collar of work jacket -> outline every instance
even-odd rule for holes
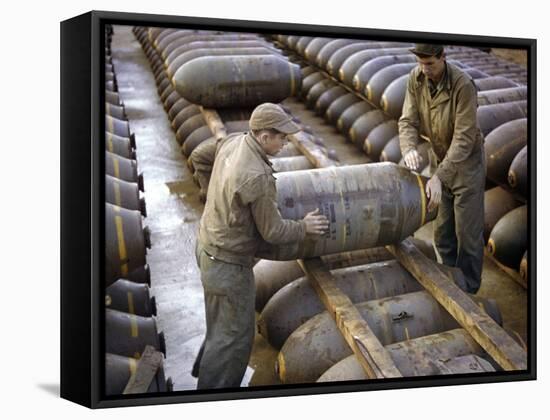
[[[268,165],[271,170],[272,166],[271,160],[270,162],[266,153],[260,145],[256,138],[255,138],[251,132],[249,133],[245,133],[245,141],[250,148],[261,157],[264,162]]]
[[[445,62],[445,69],[442,78],[438,83],[436,89],[436,95],[432,99],[432,106],[436,106],[441,103],[444,102],[450,98],[450,93],[455,85],[459,74],[457,72],[458,68],[451,64]],[[426,86],[428,93],[430,93],[429,80],[421,70],[420,65],[414,70],[416,73],[415,78],[417,82],[417,87]]]

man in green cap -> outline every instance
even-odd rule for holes
[[[286,135],[298,132],[299,128],[282,108],[276,104],[264,103],[254,110],[249,121],[250,132],[230,135],[220,143],[217,149],[209,184],[205,208],[200,223],[196,253],[204,291],[206,319],[206,336],[191,373],[198,377],[198,389],[239,387],[246,369],[252,348],[255,332],[255,286],[252,268],[257,251],[264,241],[273,244],[287,244],[302,241],[306,235],[321,235],[328,229],[328,220],[316,210],[307,214],[301,221],[283,220],[277,206],[275,178],[268,156],[278,153],[287,142]]]
[[[406,166],[413,170],[419,169],[421,158],[416,149],[421,138],[430,142],[431,146],[429,152],[431,177],[426,186],[429,210],[439,206],[437,218],[434,222],[434,243],[444,265],[460,268],[467,279],[467,292],[476,293],[480,287],[483,261],[484,191],[486,173],[483,138],[477,122],[477,90],[471,78],[457,67],[446,62],[443,45],[417,44],[410,51],[416,55],[418,65],[410,72],[402,114],[399,120],[399,133],[400,145]]]

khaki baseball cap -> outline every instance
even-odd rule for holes
[[[441,53],[444,49],[443,45],[435,44],[415,44],[415,47],[409,50],[410,51],[416,55],[435,56]]]
[[[283,110],[279,105],[271,103],[263,103],[255,108],[251,115],[249,122],[249,126],[251,130],[274,129],[285,134],[293,134],[298,132],[301,130],[299,126],[292,121],[292,117]]]

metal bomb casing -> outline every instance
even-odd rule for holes
[[[146,248],[151,246],[148,228],[143,228],[142,221],[142,217],[139,211],[129,210],[122,208],[112,204],[105,203],[105,255],[106,259],[105,268],[105,278],[107,283],[111,284],[117,279],[126,277],[130,272],[145,265],[146,261]]]
[[[258,44],[257,46],[242,48],[237,45],[233,45],[230,47],[213,47],[193,49],[180,54],[175,60],[171,62],[167,68],[167,73],[169,77],[173,77],[177,71],[181,66],[195,58],[207,56],[215,56],[246,55],[281,55],[276,51],[267,47],[267,45],[261,46]]]
[[[118,395],[122,394],[130,378],[136,372],[138,360],[132,357],[122,356],[110,353],[105,353],[105,391],[106,395]],[[162,363],[152,380],[147,390],[148,393],[157,392],[169,392],[173,391],[171,378],[166,379],[163,365]]]
[[[315,169],[276,174],[278,207],[284,219],[300,220],[308,213],[318,208],[329,220],[329,231],[323,236],[307,236],[302,242],[276,246],[265,243],[256,256],[267,259],[284,260],[312,257],[396,243],[411,235],[420,227],[435,218],[436,211],[428,212],[425,185],[427,179],[393,163],[379,163]]]
[[[159,334],[155,317],[145,317],[106,308],[105,311],[105,348],[106,352],[136,358],[140,358],[147,345],[153,346],[156,350],[166,354],[166,350],[165,339],[162,331]]]
[[[528,197],[528,147],[526,144],[517,154],[513,160],[510,166],[508,173],[508,182],[514,191],[516,191],[524,197]]]
[[[299,92],[301,81],[300,67],[280,57],[273,55],[236,55],[230,56],[199,57],[182,65],[175,73],[173,81],[177,91],[185,98],[194,103],[211,108],[238,107],[252,107],[264,102],[278,102]]]
[[[151,297],[149,286],[145,284],[136,283],[132,281],[124,279],[119,279],[105,289],[106,298],[105,306],[110,309],[114,309],[120,311],[146,317],[150,317],[157,314],[155,297]]]
[[[502,217],[496,224],[491,232],[487,246],[489,253],[493,255],[497,260],[506,266],[514,269],[519,270],[522,257],[528,246],[528,210],[527,205],[523,205],[512,210]]]

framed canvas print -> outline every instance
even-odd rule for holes
[[[536,40],[525,39],[106,12],[91,12],[61,23],[62,367],[61,396],[92,408],[527,380],[536,379],[535,155],[536,151]]]

